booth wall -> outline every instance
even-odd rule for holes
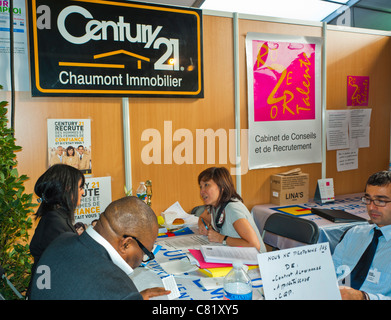
[[[129,98],[131,149],[133,190],[134,194],[140,181],[152,180],[153,190],[152,207],[158,215],[177,200],[187,212],[203,202],[200,198],[197,177],[200,172],[209,166],[225,166],[230,170],[236,166],[232,157],[234,144],[228,133],[235,127],[235,108],[233,46],[233,18],[205,15],[203,19],[204,51],[204,79],[205,97],[201,99],[171,98]],[[359,149],[359,170],[336,172],[336,151],[326,151],[326,176],[334,179],[336,195],[363,191],[367,177],[373,172],[388,168],[390,149],[390,110],[388,99],[391,82],[389,75],[391,70],[390,55],[390,37],[384,36],[338,31],[327,31],[327,109],[346,109],[346,79],[348,75],[365,75],[370,77],[369,105],[372,109],[370,148]],[[112,200],[124,197],[125,179],[122,118],[122,98],[75,98],[69,97],[55,98],[32,98],[29,92],[17,92],[16,97],[16,116],[15,135],[18,143],[23,149],[17,156],[19,172],[29,176],[30,180],[26,182],[26,192],[33,192],[34,183],[47,167],[47,118],[90,118],[92,129],[92,163],[94,176],[112,176]],[[247,129],[247,88],[245,56],[245,37],[247,32],[286,34],[322,37],[322,31],[320,27],[239,19],[240,113],[240,129]],[[297,167],[310,175],[310,198],[314,193],[317,180],[321,178],[321,163],[297,166],[252,170],[241,176],[242,194],[245,203],[250,210],[255,204],[270,203],[270,175]],[[219,134],[212,152],[205,147],[209,144],[205,138],[203,149],[197,134],[208,128]],[[161,149],[154,148],[150,153],[146,152],[160,135]],[[160,159],[160,163],[146,164],[151,156]],[[248,160],[242,153],[242,161]],[[214,154],[216,159],[207,159]]]
[[[382,170],[388,170],[390,150],[390,94],[391,48],[390,37],[358,33],[349,33],[337,31],[328,31],[327,42],[327,109],[347,109],[346,104],[347,76],[351,75],[360,76],[369,76],[369,102],[368,107],[372,109],[370,128],[370,148],[360,148],[358,152],[358,170],[338,172],[336,166],[336,151],[328,151],[326,156],[327,170],[327,176],[334,178],[334,186],[336,194],[344,194],[364,191],[367,179],[372,173]]]

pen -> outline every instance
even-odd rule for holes
[[[207,230],[208,230],[208,226],[207,225],[203,219],[202,217],[201,219],[206,229]]]

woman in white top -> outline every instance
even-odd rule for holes
[[[232,179],[227,169],[223,167],[220,168],[212,167],[202,171],[198,177],[198,182],[200,186],[200,194],[207,209],[200,215],[198,223],[199,231],[202,235],[207,235],[210,242],[216,242],[231,246],[254,247],[261,252],[266,252],[266,248],[263,242],[258,229],[250,213],[244,204],[242,199],[237,193],[234,187]]]

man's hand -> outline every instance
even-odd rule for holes
[[[342,299],[343,300],[365,300],[365,296],[363,292],[349,287],[341,286],[339,287]]]
[[[152,288],[146,289],[140,292],[144,300],[148,300],[153,297],[165,295],[167,295],[171,293],[171,291],[164,289],[166,288],[160,287],[156,287]]]

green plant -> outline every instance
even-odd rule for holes
[[[0,103],[0,262],[5,271],[7,277],[20,293],[24,294],[30,281],[32,261],[29,253],[28,236],[28,231],[32,225],[30,215],[36,205],[32,203],[32,194],[25,194],[24,182],[29,178],[25,175],[19,176],[17,169],[15,167],[17,164],[15,152],[21,151],[21,147],[15,145],[14,130],[7,126],[8,120],[6,116],[8,103],[2,100]],[[17,297],[5,282],[4,280],[0,280],[0,292],[5,299],[16,299]]]

